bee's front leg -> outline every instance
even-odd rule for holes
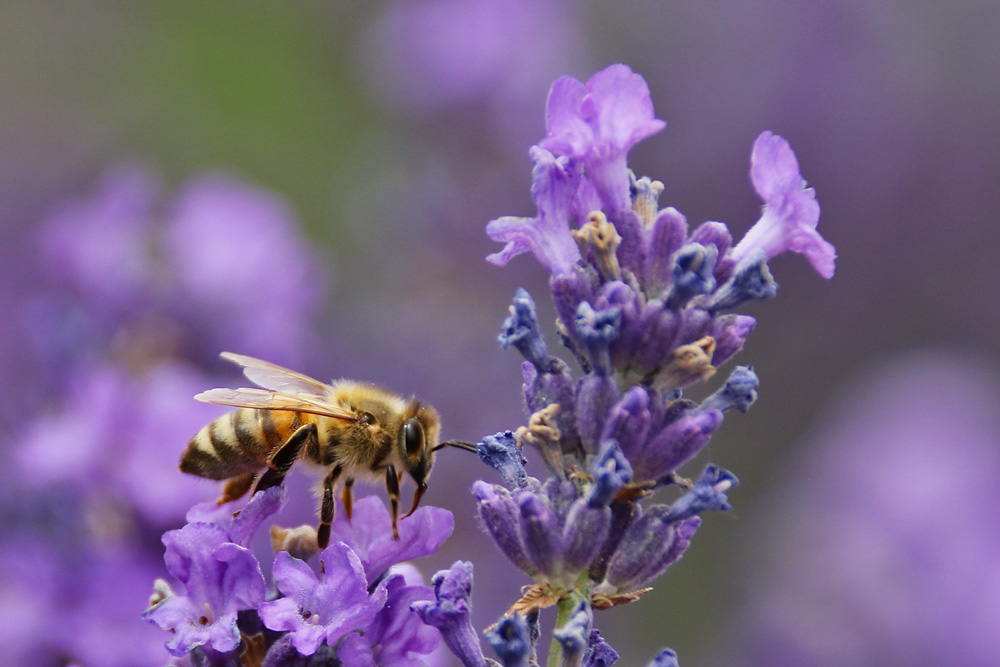
[[[399,540],[399,535],[397,525],[399,509],[399,480],[394,466],[391,464],[386,467],[386,486],[390,501],[391,509],[391,516],[393,535],[394,539]]]
[[[303,446],[310,438],[315,440],[317,435],[316,424],[310,423],[300,427],[279,447],[269,457],[267,463],[268,467],[258,481],[255,492],[264,490],[282,483],[285,475],[298,456]]]

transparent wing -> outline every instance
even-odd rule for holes
[[[309,394],[319,397],[328,397],[330,390],[329,385],[306,375],[260,359],[224,351],[220,356],[224,359],[240,366],[243,370],[244,375],[252,382],[260,387],[276,392],[294,394]]]
[[[239,407],[272,410],[288,410],[306,412],[352,421],[357,419],[357,414],[332,402],[333,388],[329,385],[302,374],[269,362],[247,356],[224,351],[222,358],[241,366],[246,377],[259,387],[234,389],[222,388],[212,389],[196,395],[195,399],[204,402]]]
[[[237,389],[215,388],[198,394],[193,398],[203,402],[238,407],[272,410],[287,410],[305,412],[353,421],[357,419],[357,413],[332,404],[318,397],[300,394],[288,394],[257,388],[241,388]]]

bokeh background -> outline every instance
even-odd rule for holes
[[[755,222],[759,204],[747,178],[750,145],[767,128],[788,138],[822,207],[820,230],[839,249],[837,276],[825,282],[798,256],[772,261],[780,298],[747,308],[760,324],[739,358],[761,376],[761,398],[750,413],[729,418],[705,454],[740,477],[732,515],[709,516],[687,556],[639,603],[599,614],[596,623],[627,665],[645,664],[663,644],[677,649],[683,665],[985,665],[1000,659],[1000,491],[999,261],[1000,235],[1000,5],[990,0],[920,1],[592,2],[548,0],[401,0],[370,2],[73,2],[24,0],[0,4],[0,449],[2,515],[0,599],[4,664],[157,665],[167,662],[160,631],[137,620],[155,575],[158,533],[183,523],[170,489],[184,488],[184,501],[215,494],[214,485],[181,479],[172,467],[190,432],[208,419],[188,404],[191,393],[238,377],[211,357],[224,347],[259,355],[319,376],[367,379],[425,398],[441,411],[447,437],[469,440],[522,424],[519,358],[494,342],[515,287],[524,286],[544,303],[545,275],[527,256],[500,270],[482,260],[498,246],[485,238],[484,223],[501,215],[533,215],[527,148],[542,136],[546,89],[562,73],[583,79],[611,62],[625,62],[646,78],[665,130],[631,152],[632,169],[665,183],[661,204],[676,206],[692,223],[721,219],[738,235]],[[456,512],[457,535],[423,567],[428,574],[458,558],[481,559],[474,598],[478,626],[488,625],[515,599],[520,580],[476,527],[467,488],[484,471],[458,451],[441,454],[426,500]],[[308,517],[311,500],[300,479],[298,510]],[[46,621],[62,614],[73,620],[57,632]]]

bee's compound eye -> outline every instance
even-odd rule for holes
[[[424,437],[423,428],[420,422],[414,418],[409,418],[403,423],[401,436],[405,450],[408,456],[416,456],[423,450],[424,442]]]

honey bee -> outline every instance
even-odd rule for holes
[[[328,546],[334,513],[334,492],[339,482],[344,481],[341,496],[349,520],[352,512],[352,486],[356,478],[383,476],[391,505],[393,535],[398,540],[399,490],[405,472],[417,484],[412,506],[403,519],[413,514],[426,490],[435,451],[447,446],[476,451],[473,444],[454,441],[438,443],[440,423],[437,411],[413,398],[407,399],[373,385],[345,380],[327,384],[291,370],[252,357],[225,352],[220,357],[242,367],[245,376],[258,387],[233,389],[215,388],[197,395],[196,400],[240,408],[207,424],[190,441],[179,465],[183,472],[214,480],[227,480],[219,504],[239,499],[253,487],[254,493],[281,484],[292,464],[300,458],[328,469],[321,485],[320,524],[316,533],[320,549]]]

